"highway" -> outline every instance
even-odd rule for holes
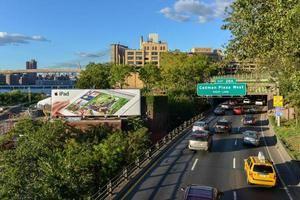
[[[123,199],[131,199],[135,200],[154,199],[164,200],[171,199],[183,199],[183,193],[180,188],[190,184],[206,185],[216,187],[225,194],[220,199],[233,200],[295,200],[300,199],[300,174],[296,172],[291,163],[287,161],[284,152],[278,148],[277,140],[273,133],[269,128],[265,113],[256,115],[257,119],[257,125],[250,127],[243,127],[242,122],[242,115],[233,115],[229,110],[225,116],[220,116],[216,117],[212,115],[208,116],[205,120],[209,120],[210,130],[219,118],[225,118],[231,121],[234,133],[230,134],[215,134],[213,137],[213,147],[212,152],[192,152],[187,149],[188,138],[191,131],[177,142],[155,162],[139,180],[135,182],[123,197]],[[244,161],[248,156],[257,155],[259,151],[263,152],[265,156],[273,161],[276,169],[279,173],[279,184],[274,188],[268,188],[257,186],[247,185],[245,174],[243,167]],[[240,132],[247,129],[258,130],[261,134],[261,146],[257,147],[243,146]]]

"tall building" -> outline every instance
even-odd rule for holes
[[[209,58],[215,61],[219,61],[223,60],[224,55],[220,49],[204,48],[192,48],[191,51],[192,54],[200,54],[208,56]]]
[[[37,78],[37,73],[27,73],[23,74],[19,82],[20,82],[21,85],[34,85]],[[31,60],[26,62],[26,69],[28,70],[33,69],[37,69],[37,61],[34,59]]]
[[[111,44],[111,62],[114,64],[124,64],[125,62],[125,50],[129,48],[128,47],[124,45],[118,44]]]
[[[27,61],[26,64],[26,69],[37,69],[37,61],[33,59],[31,61]]]
[[[140,42],[140,49],[126,49],[125,52],[125,64],[134,65],[140,67],[147,63],[152,63],[157,65],[160,66],[160,53],[163,52],[167,52],[168,50],[168,43],[159,41],[159,37],[157,33],[153,33],[149,34],[147,41],[144,41],[142,36],[141,35]]]

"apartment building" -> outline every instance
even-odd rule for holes
[[[219,61],[223,60],[224,56],[223,52],[219,49],[205,48],[192,48],[191,51],[192,54],[201,54],[207,56],[211,59],[215,61]]]
[[[160,66],[160,53],[163,52],[167,52],[168,50],[168,44],[165,42],[159,41],[159,35],[155,33],[150,33],[147,41],[144,41],[143,37],[141,35],[140,42],[140,49],[126,49],[125,52],[125,64],[134,65],[140,67],[147,63],[152,63],[157,65]]]

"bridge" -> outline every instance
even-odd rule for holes
[[[227,75],[215,76],[211,78],[210,82],[215,82],[216,79],[234,78],[238,80],[236,82],[247,83],[247,95],[277,95],[278,93],[278,88],[276,83],[270,80],[270,75],[266,73],[257,74],[259,73],[254,74],[250,73],[251,74],[241,74]]]
[[[27,69],[9,70],[0,70],[0,74],[8,75],[10,74],[14,74],[31,73],[79,73],[83,70],[79,68],[45,68],[43,69]]]

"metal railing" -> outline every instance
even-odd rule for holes
[[[239,74],[227,75],[215,76],[211,78],[211,81],[213,81],[217,79],[228,78],[235,78],[239,80],[237,81],[246,82],[251,82],[253,81],[258,82],[256,81],[263,82],[269,82],[270,80],[270,74],[264,73],[251,73],[247,74],[248,73],[244,74]]]
[[[145,169],[151,164],[153,160],[157,159],[166,148],[170,144],[178,138],[186,133],[187,128],[188,128],[196,121],[204,117],[206,113],[202,113],[198,115],[185,122],[178,127],[173,130],[166,135],[159,141],[153,145],[147,150],[143,153],[133,162],[127,166],[123,168],[121,172],[114,177],[108,181],[108,183],[99,189],[98,192],[91,196],[91,199],[99,200],[108,199],[114,199],[118,193],[124,188],[129,181],[138,176],[140,172]]]

